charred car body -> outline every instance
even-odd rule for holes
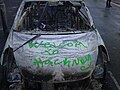
[[[40,83],[47,82],[54,83],[65,83],[79,81],[84,81],[89,78],[88,82],[88,86],[85,86],[83,90],[89,86],[93,77],[98,79],[104,78],[105,70],[105,64],[108,60],[109,62],[109,58],[106,48],[102,39],[94,25],[92,18],[88,9],[85,4],[83,0],[50,0],[24,0],[21,4],[18,11],[9,35],[3,52],[1,58],[1,65],[5,67],[5,79],[10,83],[9,88],[16,90],[15,88],[19,88],[20,90],[24,87],[25,88],[29,87],[32,85],[37,85],[34,83],[39,83],[37,86],[32,86],[31,88],[39,87]],[[42,84],[40,88],[45,88]],[[29,88],[25,90],[30,90]],[[63,90],[65,89],[60,89]]]

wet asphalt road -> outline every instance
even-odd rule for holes
[[[120,44],[120,7],[113,5],[112,4],[112,8],[108,9],[108,7],[106,10],[105,5],[105,4],[104,0],[85,0],[87,5],[90,10],[92,16],[94,20],[94,22],[102,37],[106,45],[109,52],[110,57],[111,61],[111,64],[109,66],[109,70],[112,71],[113,74],[119,83],[120,85],[120,71],[119,67],[120,61],[120,46],[119,48]],[[9,31],[13,23],[14,17],[16,14],[17,9],[19,5],[22,0],[4,0],[7,8],[8,23],[9,29]],[[0,54],[1,54],[3,46],[4,46],[5,41],[3,35],[4,37],[1,25],[1,18],[0,20]]]
[[[111,62],[109,66],[109,68],[112,72],[115,77],[119,83],[120,85],[120,7],[117,6],[112,4],[112,8],[105,8],[105,1],[103,0],[85,0],[87,5],[90,10],[92,16],[95,24],[103,39],[105,43],[108,50],[110,56]]]

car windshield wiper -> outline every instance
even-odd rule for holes
[[[41,34],[38,34],[34,36],[34,37],[27,41],[23,44],[14,50],[12,51],[15,52],[16,51],[28,43],[32,41],[41,36]]]

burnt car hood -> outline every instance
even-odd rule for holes
[[[97,39],[96,34],[93,30],[93,32],[82,33],[78,34],[60,35],[42,35],[34,40],[28,43],[14,52],[15,60],[16,58],[16,63],[23,72],[26,73],[28,72],[29,77],[30,76],[29,72],[30,73],[32,74],[31,79],[35,79],[34,75],[38,76],[37,77],[37,78],[45,76],[49,76],[50,77],[49,80],[66,80],[66,77],[77,75],[80,77],[78,78],[84,78],[89,76],[90,74],[94,69],[97,58],[97,54],[98,50],[97,45]],[[35,36],[33,35],[29,35],[23,34],[16,32],[14,32],[13,35],[13,48],[14,50],[33,37]],[[88,73],[86,74],[84,76],[84,73]],[[44,79],[42,78],[41,78],[42,80]],[[69,79],[70,80],[73,78]]]

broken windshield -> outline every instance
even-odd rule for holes
[[[88,15],[85,15],[83,11],[84,6],[80,3],[82,2],[77,2],[63,1],[55,2],[39,1],[37,2],[27,2],[24,8],[23,12],[21,16],[21,18],[18,23],[18,31],[33,31],[35,30],[40,31],[38,30],[45,31],[58,31],[63,32],[70,31],[74,31],[89,30],[90,26],[89,24],[89,20],[87,16]]]

